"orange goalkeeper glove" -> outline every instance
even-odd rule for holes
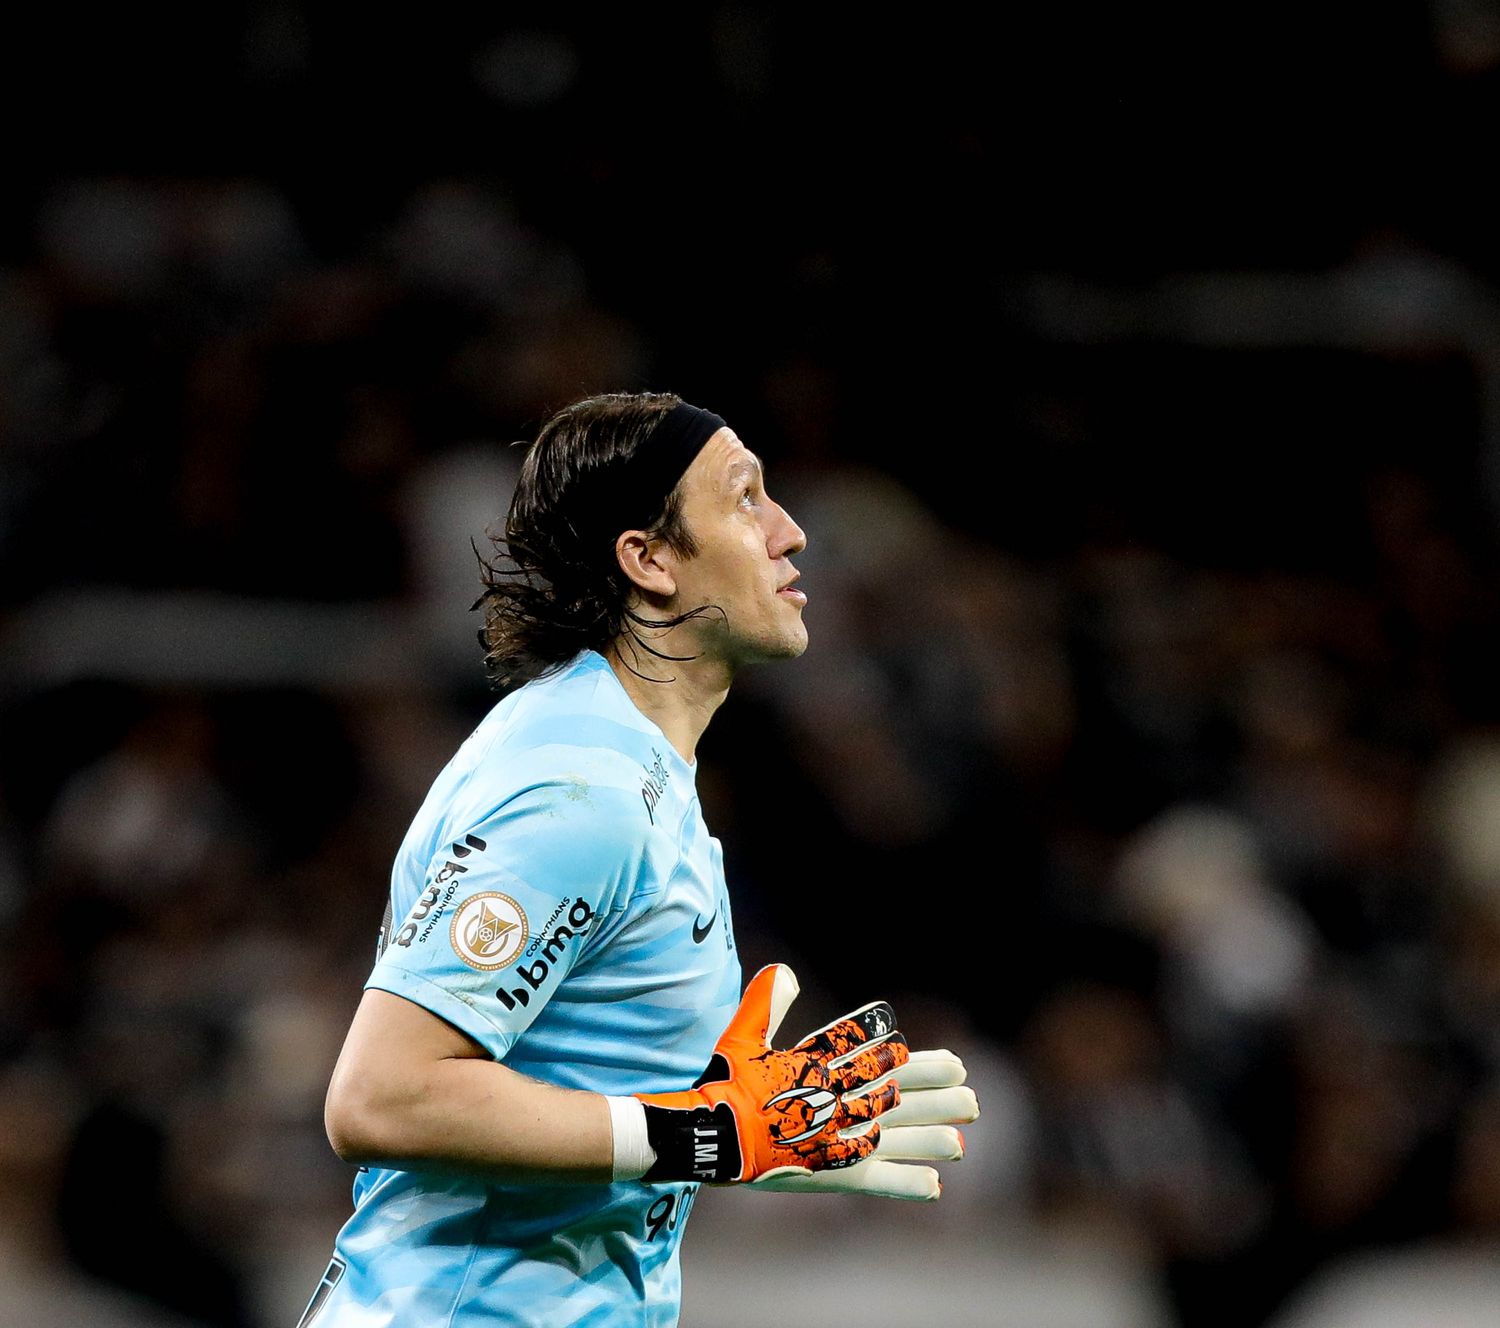
[[[900,1101],[895,1081],[862,1096],[858,1091],[906,1063],[908,1052],[889,1005],[874,1002],[819,1030],[789,1050],[772,1050],[770,1040],[799,989],[789,967],[777,964],[762,969],[748,985],[734,1017],[718,1041],[709,1066],[692,1089],[680,1092],[634,1095],[644,1105],[646,1133],[656,1159],[641,1179],[648,1181],[744,1182],[780,1172],[817,1171],[850,1166],[873,1154],[880,1138],[875,1118]]]
[[[879,1143],[871,1158],[833,1173],[787,1172],[755,1181],[750,1188],[785,1193],[854,1193],[902,1200],[935,1201],[943,1191],[938,1172],[925,1162],[961,1160],[965,1151],[964,1135],[955,1127],[972,1122],[979,1116],[979,1103],[972,1089],[962,1086],[968,1074],[962,1060],[948,1050],[910,1051],[907,1064],[897,1071],[902,1094],[899,1105],[882,1116]]]

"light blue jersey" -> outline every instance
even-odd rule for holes
[[[557,1085],[615,1095],[683,1089],[701,1074],[738,1003],[741,981],[718,842],[706,831],[690,767],[632,702],[603,657],[590,650],[498,703],[437,778],[398,852],[379,956],[367,984],[416,1002],[461,1030],[510,1068]],[[504,1185],[371,1167],[355,1180],[355,1212],[338,1236],[334,1261],[303,1321],[307,1328],[669,1327],[677,1322],[680,1298],[679,1245],[696,1186],[689,1184]]]

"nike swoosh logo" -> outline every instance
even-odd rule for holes
[[[718,911],[717,908],[706,924],[701,924],[696,918],[692,930],[693,943],[701,944],[711,932],[717,920]]]

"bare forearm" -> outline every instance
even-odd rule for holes
[[[607,1181],[612,1173],[612,1131],[608,1101],[601,1095],[564,1089],[529,1078],[484,1055],[478,1045],[420,1007],[380,990],[365,992],[330,1083],[325,1112],[327,1135],[345,1161],[513,1180]]]
[[[612,1155],[610,1116],[604,1096],[569,1090],[534,1081],[491,1060],[455,1058],[436,1062],[409,1080],[382,1083],[378,1092],[362,1092],[336,1074],[329,1098],[328,1129],[335,1148],[345,1160],[407,1169],[482,1175],[493,1179],[598,1181],[610,1179]]]

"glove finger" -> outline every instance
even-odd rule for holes
[[[896,1020],[891,1005],[881,1001],[871,1003],[817,1030],[803,1039],[794,1049],[814,1051],[827,1055],[840,1056],[866,1043],[880,1039],[895,1032]]]
[[[752,1047],[756,1053],[765,1051],[770,1045],[770,1040],[800,990],[797,980],[789,965],[772,964],[764,967],[755,975],[747,986],[734,1016],[719,1040],[719,1045],[736,1044]]]
[[[778,1193],[852,1193],[909,1201],[935,1201],[942,1191],[937,1171],[930,1167],[897,1163],[875,1158],[839,1170],[812,1172],[794,1168],[782,1168],[750,1183],[746,1188]]]
[[[898,1084],[891,1082],[875,1093],[866,1095],[853,1095],[841,1099],[840,1108],[835,1118],[841,1128],[852,1123],[871,1120],[890,1110],[899,1102],[900,1096]]]
[[[973,1090],[966,1087],[914,1090],[907,1087],[904,1076],[896,1079],[903,1089],[899,1104],[891,1110],[885,1122],[889,1125],[913,1126],[920,1125],[954,1125],[970,1123],[978,1117],[980,1108]]]
[[[900,1034],[895,1033],[879,1043],[860,1051],[850,1058],[828,1062],[829,1080],[838,1091],[845,1092],[859,1088],[904,1065],[907,1059],[907,1048]]]
[[[958,1056],[947,1050],[911,1050],[907,1064],[899,1077],[904,1091],[909,1092],[915,1089],[926,1089],[952,1087],[965,1083],[967,1075],[966,1067]]]
[[[963,1062],[954,1054],[945,1050],[921,1050],[913,1051],[909,1049],[907,1063],[890,1074],[900,1082],[904,1094],[932,1089],[959,1086],[965,1081],[967,1073]],[[883,1086],[883,1081],[876,1080],[854,1091],[867,1092]],[[977,1099],[975,1109],[977,1115]]]
[[[875,1156],[889,1160],[956,1161],[963,1158],[965,1151],[965,1143],[962,1133],[951,1126],[938,1125],[920,1126],[883,1126]]]
[[[852,1169],[857,1173],[863,1171],[864,1175],[859,1176],[859,1191],[873,1196],[912,1201],[934,1202],[940,1197],[942,1188],[938,1172],[932,1167],[896,1163],[877,1158]]]
[[[912,1201],[934,1202],[940,1197],[942,1188],[938,1173],[933,1167],[898,1163],[877,1157],[842,1172],[818,1174],[841,1178],[850,1177],[856,1182],[851,1191],[873,1196]]]
[[[847,1167],[873,1155],[878,1145],[880,1134],[879,1124],[871,1124],[865,1132],[846,1138],[837,1134],[815,1152],[807,1157],[808,1168],[814,1171],[833,1170]]]

